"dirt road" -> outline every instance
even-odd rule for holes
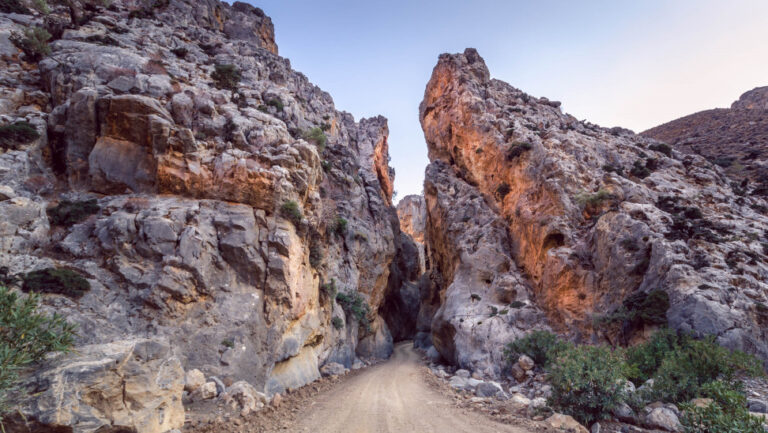
[[[395,346],[395,352],[389,361],[369,368],[335,387],[331,393],[327,393],[297,414],[295,423],[290,430],[296,432],[331,433],[508,433],[529,433],[529,430],[498,423],[480,414],[458,410],[454,406],[453,400],[431,388],[424,380],[420,367],[419,356],[414,350],[411,342],[402,342]]]

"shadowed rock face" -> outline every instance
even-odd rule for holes
[[[760,87],[745,93],[729,108],[720,108],[698,112],[647,130],[642,135],[666,142],[682,152],[700,155],[724,168],[725,172],[737,182],[745,182],[741,188],[744,194],[753,195],[768,196],[768,87]]]
[[[138,3],[131,0],[115,0],[109,9],[97,9],[92,20],[51,43],[52,55],[35,66],[24,63],[16,49],[0,59],[0,113],[4,121],[28,120],[42,136],[36,141],[0,155],[0,260],[14,275],[49,267],[67,267],[84,275],[93,288],[78,300],[51,294],[43,298],[44,309],[58,312],[79,325],[78,348],[88,346],[95,364],[139,338],[165,346],[163,355],[112,375],[82,375],[81,389],[100,389],[117,376],[146,377],[158,362],[173,363],[180,369],[196,368],[230,383],[245,380],[268,395],[301,386],[319,377],[319,366],[335,361],[349,368],[356,360],[389,356],[393,340],[382,312],[395,283],[418,279],[418,259],[394,261],[398,250],[416,252],[401,239],[391,195],[394,172],[388,167],[387,122],[382,116],[356,122],[348,113],[336,111],[331,97],[292,69],[288,60],[278,56],[270,19],[259,10],[243,3],[172,0],[167,8],[155,8],[155,18],[128,18]],[[180,403],[181,387],[137,393],[136,413],[126,413],[110,395],[101,406],[83,401],[83,406],[52,415],[41,410],[54,394],[76,392],[64,385],[55,389],[32,379],[20,391],[23,415],[49,429],[74,427],[88,413],[88,432],[109,424],[146,433],[181,427],[179,418],[155,419],[164,409],[147,401]],[[99,211],[68,227],[52,226],[45,210],[65,199],[74,201],[97,198]],[[338,292],[358,293],[369,308],[369,329],[335,301],[331,281]],[[242,75],[234,90],[217,88],[212,77],[215,64],[233,64]],[[390,323],[399,324],[401,311],[414,321],[418,301],[387,312]],[[21,25],[0,13],[0,35],[21,29]],[[61,372],[46,363],[31,378],[54,377]],[[412,335],[414,326],[397,328],[399,339]],[[293,201],[301,215],[291,216],[284,206]],[[78,362],[79,351],[61,361],[63,366]],[[140,426],[138,419],[155,420]]]
[[[768,300],[766,253],[760,243],[767,241],[768,218],[759,211],[766,203],[758,197],[738,197],[720,169],[700,157],[667,150],[656,142],[619,128],[607,129],[580,121],[560,111],[558,102],[533,97],[489,76],[488,68],[474,49],[460,54],[441,56],[426,89],[419,113],[432,161],[426,172],[425,195],[427,206],[426,241],[435,274],[430,277],[432,289],[421,306],[438,306],[432,321],[432,341],[443,356],[465,365],[488,355],[482,340],[467,343],[460,319],[463,308],[491,301],[501,306],[516,299],[512,293],[531,303],[531,318],[537,307],[544,311],[551,326],[581,340],[606,339],[631,343],[659,323],[619,323],[594,327],[593,317],[616,311],[629,295],[660,290],[668,294],[671,305],[666,314],[670,327],[716,336],[720,343],[768,357],[763,304]],[[494,298],[472,296],[477,290],[497,294]],[[511,320],[502,322],[506,330],[518,326]]]

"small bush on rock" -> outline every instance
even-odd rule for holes
[[[609,417],[611,412],[625,400],[623,388],[625,367],[624,360],[620,353],[612,351],[606,347],[586,346],[569,347],[559,353],[556,360],[551,364],[550,377],[552,392],[549,402],[554,408],[572,416],[581,423],[587,425]]]
[[[532,149],[532,144],[527,142],[514,142],[510,147],[507,153],[507,159],[511,161],[519,157],[528,151]]]
[[[297,227],[299,226],[303,218],[301,210],[297,202],[291,200],[284,203],[281,208],[281,214],[293,223]]]
[[[570,346],[552,333],[547,331],[536,330],[521,338],[507,345],[504,353],[509,362],[516,362],[520,355],[527,355],[534,361],[536,365],[544,367],[557,357],[559,353]]]
[[[57,314],[49,315],[38,312],[39,300],[39,295],[33,294],[22,298],[16,293],[0,285],[0,413],[6,413],[10,409],[7,405],[6,396],[13,388],[17,379],[19,370],[30,364],[42,360],[49,352],[68,352],[73,345],[75,334],[75,326],[69,323],[61,316]]]
[[[357,292],[345,293],[341,292],[336,295],[336,301],[340,304],[347,314],[351,314],[358,322],[362,326],[366,329],[367,332],[372,332],[369,316],[370,312],[370,308],[362,295]]]
[[[90,283],[77,272],[64,268],[47,268],[25,274],[22,278],[22,291],[27,292],[57,294],[66,296],[75,299],[82,297],[86,292],[90,290]]]
[[[327,143],[327,137],[320,127],[316,127],[304,132],[302,136],[304,139],[315,144],[318,148],[321,154],[323,152]]]
[[[743,393],[735,389],[730,384],[720,381],[715,381],[703,386],[701,390],[702,397],[712,398],[712,403],[701,407],[686,403],[681,405],[682,413],[680,420],[686,433],[764,433],[763,423],[760,418],[750,415],[747,405],[747,400]]]
[[[25,29],[23,33],[13,33],[9,39],[17,48],[23,51],[28,61],[33,62],[37,62],[51,53],[48,43],[52,36],[47,30],[39,27],[31,27]]]
[[[332,324],[335,329],[339,330],[343,328],[344,326],[343,318],[342,320],[340,317],[334,316],[331,321]]]
[[[101,210],[95,198],[83,201],[76,201],[62,200],[57,206],[47,209],[47,213],[50,220],[51,224],[59,226],[65,226],[67,227],[80,222],[89,216],[97,213]]]
[[[241,73],[235,65],[231,64],[218,64],[214,66],[215,70],[210,77],[214,80],[214,84],[217,88],[227,90],[233,91],[237,90],[238,85],[242,77]]]
[[[34,126],[25,121],[19,121],[11,124],[0,126],[0,146],[4,149],[16,149],[18,145],[30,143],[40,137],[40,135]]]
[[[656,143],[658,144],[653,144],[649,146],[649,150],[660,152],[668,157],[672,157],[672,148],[668,145],[664,143]]]
[[[30,10],[26,7],[18,0],[0,0],[0,13],[6,13],[29,14]]]
[[[339,236],[343,236],[347,232],[348,226],[348,222],[345,218],[341,217],[337,217],[333,222],[330,228],[331,233],[335,234]]]

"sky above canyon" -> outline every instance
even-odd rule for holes
[[[418,120],[418,107],[439,53],[460,52],[467,47],[476,47],[488,66],[492,76],[536,96],[562,101],[564,111],[603,126],[624,126],[638,132],[688,114],[710,108],[727,107],[745,91],[768,84],[768,0],[654,0],[632,1],[597,0],[577,2],[570,0],[504,1],[416,0],[373,1],[369,0],[248,0],[273,18],[280,54],[290,59],[293,67],[333,96],[337,109],[350,112],[358,119],[380,114],[389,118],[391,165],[395,167],[398,198],[421,192],[428,152]]]

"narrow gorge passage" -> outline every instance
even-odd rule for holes
[[[397,344],[391,359],[381,364],[374,366],[342,383],[325,393],[318,396],[313,403],[295,416],[297,422],[288,429],[293,432],[336,433],[400,433],[404,432],[439,433],[451,432],[456,433],[528,433],[528,430],[495,422],[478,413],[459,411],[449,397],[431,388],[424,380],[419,354],[414,350],[412,342],[405,341]]]

